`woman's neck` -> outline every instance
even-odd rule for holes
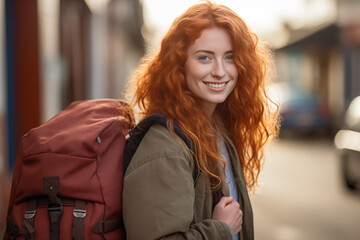
[[[214,119],[213,118],[216,106],[212,105],[203,104],[203,110],[205,114],[209,119],[210,120]]]

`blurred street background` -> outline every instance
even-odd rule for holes
[[[256,240],[360,240],[360,8],[360,0],[215,0],[216,3],[223,3],[238,13],[255,33],[273,49],[277,76],[273,85],[269,87],[269,93],[280,108],[282,122],[280,138],[267,147],[265,164],[260,176],[260,185],[252,197],[255,220]],[[141,57],[148,52],[156,51],[163,35],[173,20],[190,6],[198,2],[197,0],[0,0],[0,239],[5,231],[5,218],[9,195],[12,172],[20,139],[27,131],[42,124],[75,100],[103,98],[124,98],[124,90]]]
[[[253,209],[255,216],[255,227],[256,239],[264,240],[268,239],[273,240],[355,240],[360,239],[360,194],[344,188],[339,157],[331,142],[327,140],[311,139],[286,139],[281,139],[269,146],[265,166],[260,178],[260,185],[252,199]]]

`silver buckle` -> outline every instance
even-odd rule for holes
[[[76,209],[74,209],[73,212],[73,216],[79,218],[84,218],[86,215],[86,210]]]
[[[36,210],[31,210],[33,211],[26,211],[25,214],[25,219],[30,219],[34,218],[36,214]]]

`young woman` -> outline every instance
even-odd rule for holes
[[[254,190],[262,164],[264,146],[277,132],[277,116],[269,107],[270,102],[265,91],[269,66],[269,51],[260,45],[257,38],[247,27],[243,20],[229,8],[206,1],[191,7],[174,21],[164,38],[158,53],[147,57],[136,72],[133,85],[134,105],[138,105],[142,118],[158,113],[166,115],[169,120],[168,128],[160,125],[153,125],[143,139],[129,165],[124,180],[123,216],[128,239],[254,239],[253,214],[247,190]],[[175,120],[193,145],[193,152],[175,135],[170,120]],[[193,174],[195,166],[193,155],[201,172],[194,183]],[[222,197],[218,202],[216,196],[219,191]]]

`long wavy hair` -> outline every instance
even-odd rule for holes
[[[249,30],[244,21],[234,12],[226,6],[214,4],[208,0],[191,7],[174,21],[162,40],[160,49],[157,53],[145,56],[135,72],[131,92],[133,99],[132,104],[138,106],[142,118],[155,113],[162,113],[169,118],[168,124],[171,130],[171,119],[175,119],[183,131],[192,141],[200,170],[210,176],[213,192],[222,186],[224,179],[224,169],[225,161],[220,157],[217,140],[219,134],[223,134],[229,137],[235,146],[242,168],[248,189],[253,189],[256,185],[263,162],[264,145],[273,137],[277,135],[277,110],[271,109],[272,102],[267,95],[265,90],[269,79],[271,52],[259,42],[257,36]],[[231,37],[233,46],[234,61],[238,70],[238,80],[234,89],[224,102],[218,105],[215,110],[213,119],[209,119],[201,107],[198,97],[189,90],[186,83],[184,65],[187,59],[187,50],[201,34],[202,30],[213,27],[219,27],[225,29]]]

